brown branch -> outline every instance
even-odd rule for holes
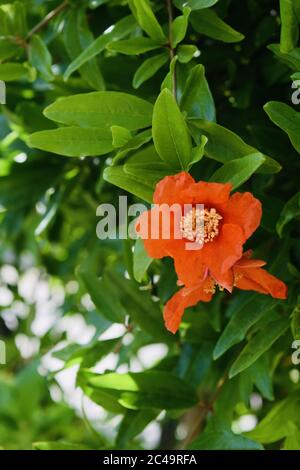
[[[214,404],[218,398],[223,386],[226,382],[228,378],[228,374],[227,371],[219,381],[214,392],[208,400],[202,400],[198,403],[197,407],[192,410],[193,414],[193,422],[195,422],[195,418],[194,413],[197,413],[195,425],[190,429],[181,447],[184,449],[190,444],[199,433],[202,429],[208,414],[211,411],[213,411]]]
[[[46,15],[41,21],[30,30],[26,37],[26,40],[29,40],[31,37],[42,29],[55,17],[69,5],[68,0],[66,0],[58,6],[53,10]]]

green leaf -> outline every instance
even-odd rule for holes
[[[192,149],[191,138],[187,126],[181,113],[173,96],[168,89],[164,89],[160,94],[155,104],[153,114],[153,137],[155,148],[162,159],[169,167],[176,169],[187,169],[191,159]]]
[[[291,393],[288,398],[276,404],[271,410],[256,427],[255,429],[247,433],[250,438],[266,444],[278,441],[289,435],[291,431],[291,423],[300,424],[299,414],[298,409],[299,411],[300,399],[299,392]]]
[[[263,448],[260,444],[249,439],[241,435],[234,434],[231,430],[229,425],[217,417],[211,417],[207,426],[203,433],[195,440],[192,443],[188,448],[190,450],[263,450]]]
[[[254,364],[248,368],[246,373],[250,375],[252,381],[264,398],[270,400],[274,399],[273,387],[272,376],[270,370],[269,362],[267,354],[263,354],[260,358],[256,360]]]
[[[14,210],[32,205],[40,198],[41,198],[48,188],[55,186],[61,177],[62,170],[61,166],[53,165],[48,162],[41,160],[38,165],[34,162],[15,166],[11,169],[10,173],[4,176],[0,176],[0,207],[7,209]]]
[[[131,152],[138,149],[149,142],[152,138],[152,131],[153,130],[150,129],[143,131],[133,137],[116,155],[113,160],[113,164],[115,164],[123,159]]]
[[[283,232],[286,225],[294,219],[299,219],[300,215],[300,192],[298,192],[286,203],[281,213],[280,214],[276,227],[277,232],[281,238],[283,236]]]
[[[160,44],[164,43],[166,39],[163,31],[153,12],[151,8],[150,2],[147,0],[129,0],[129,5],[137,21],[140,26],[147,34],[152,39]]]
[[[260,331],[254,336],[251,338],[231,367],[229,373],[229,377],[233,377],[249,367],[266,351],[270,348],[275,341],[286,332],[289,327],[289,320],[285,318],[282,318],[268,323],[264,330]]]
[[[272,122],[273,122],[284,131],[287,133],[294,148],[300,153],[300,113],[296,111],[285,103],[272,101],[267,103],[264,107],[264,109],[268,115]]]
[[[118,297],[116,294],[114,286],[109,282],[109,270],[105,271],[101,279],[91,270],[86,269],[83,265],[78,269],[78,274],[98,311],[102,316],[112,322],[123,323],[126,315],[126,311],[123,307]]]
[[[195,55],[195,54],[199,53],[199,51],[197,47],[193,45],[189,45],[181,44],[183,45],[179,45],[177,51],[178,61],[181,63],[187,63],[191,61]]]
[[[134,38],[120,41],[116,41],[111,43],[107,46],[108,50],[118,52],[127,55],[137,55],[157,49],[161,47],[158,43],[145,37],[137,37],[139,38]]]
[[[64,31],[64,41],[66,48],[71,60],[75,60],[81,53],[87,49],[94,40],[93,36],[89,29],[85,12],[85,10],[78,8],[74,8],[69,11],[65,20]],[[104,80],[96,59],[94,58],[84,63],[79,69],[79,72],[83,79],[93,88],[100,91],[105,89],[105,85]]]
[[[272,310],[276,306],[277,302],[276,300],[256,294],[249,295],[248,293],[236,298],[235,303],[233,306],[233,312],[229,322],[222,333],[214,349],[214,359],[216,359],[223,355],[227,350],[244,339],[250,327],[257,323],[261,318]]]
[[[131,140],[132,136],[130,131],[124,127],[118,126],[113,126],[111,127],[112,139],[112,143],[114,148],[120,148],[124,146]]]
[[[197,396],[194,389],[183,380],[169,373],[151,370],[139,373],[129,373],[125,374],[109,373],[100,375],[90,373],[87,380],[87,385],[92,388],[105,391],[108,393],[113,392],[117,394],[119,403],[130,409],[166,409],[168,410],[189,408],[193,406],[197,403]]]
[[[280,45],[278,44],[272,44],[268,46],[267,46],[269,50],[271,50],[276,56],[280,61],[289,67],[293,70],[297,72],[300,70],[300,48],[295,48],[289,52],[287,53],[282,53],[280,50]]]
[[[19,63],[7,62],[5,63],[0,63],[0,80],[2,80],[6,82],[19,80],[22,79],[30,80],[31,78],[30,69],[24,65],[23,65]]]
[[[172,24],[171,28],[172,46],[174,48],[185,38],[188,26],[188,23],[189,17],[191,10],[189,7],[184,7],[183,10],[183,15],[176,17]]]
[[[210,180],[214,182],[226,183],[228,182],[232,184],[233,190],[236,189],[248,180],[260,167],[265,161],[265,157],[260,153],[254,153],[241,158],[233,160],[225,164],[220,168],[211,176]]]
[[[105,33],[101,35],[97,38],[84,50],[80,54],[68,67],[64,75],[64,79],[66,80],[77,70],[81,67],[87,62],[105,50],[106,48],[111,42],[119,40],[128,35],[136,26],[136,22],[133,16],[130,15],[123,18],[115,24],[110,32]]]
[[[227,129],[215,123],[196,119],[190,120],[191,127],[201,132],[208,137],[208,142],[205,148],[205,154],[207,157],[225,164],[226,163],[239,158],[246,156],[250,154],[260,152],[255,148],[245,143],[238,135]],[[265,161],[259,169],[258,173],[278,173],[282,168],[278,162],[267,155],[263,154],[265,158]]]
[[[72,366],[76,364],[80,364],[84,368],[89,368],[93,366],[103,358],[115,349],[118,344],[120,340],[119,338],[115,339],[100,341],[99,340],[93,341],[88,346],[84,346],[76,344],[70,344],[65,347],[64,348],[54,352],[53,356],[65,362],[65,368]]]
[[[155,146],[148,146],[134,153],[127,161],[124,166],[124,171],[128,174],[134,177],[138,181],[149,185],[154,189],[158,181],[166,176],[174,173],[174,171],[163,162],[158,155],[154,147]]]
[[[44,42],[38,35],[34,35],[31,39],[28,52],[29,52],[29,60],[32,66],[36,68],[39,72],[42,78],[46,81],[52,81],[54,77],[51,69],[52,63],[52,58]]]
[[[203,135],[201,138],[200,144],[193,148],[192,151],[192,156],[191,161],[189,165],[189,169],[196,163],[200,161],[203,158],[206,144],[207,144],[208,139]]]
[[[69,451],[84,450],[91,450],[91,447],[78,443],[72,443],[64,441],[50,441],[46,442],[34,442],[32,445],[34,450],[45,451],[53,451],[65,450]]]
[[[183,9],[186,5],[187,6],[193,10],[197,10],[205,8],[208,8],[212,6],[218,2],[218,0],[174,0],[174,4],[179,8]]]
[[[116,439],[116,445],[120,448],[124,447],[125,445],[143,431],[148,424],[155,419],[158,414],[157,410],[138,410],[140,411],[132,410],[127,410],[121,423],[118,432]]]
[[[295,426],[291,426],[291,434],[286,437],[284,444],[283,450],[300,450],[300,430]]]
[[[205,70],[203,65],[199,64],[192,69],[188,77],[180,103],[181,110],[186,113],[188,118],[193,119],[193,118],[204,119],[208,121],[215,121],[216,115],[214,101],[208,84],[205,77]]]
[[[44,110],[44,115],[48,118],[57,122],[71,126],[109,128],[116,125],[132,130],[144,128],[151,125],[153,106],[148,102],[132,95],[120,92],[107,91],[105,92],[95,92],[75,95],[59,99]]]
[[[294,49],[298,43],[299,31],[298,20],[295,9],[294,4],[294,0],[280,0],[280,14],[281,24],[280,47],[280,51],[283,53],[287,53]]]
[[[205,35],[211,38],[222,41],[227,43],[231,43],[238,42],[244,39],[244,35],[235,30],[230,26],[223,21],[213,10],[209,9],[204,9],[202,10],[193,12],[190,17],[190,20],[193,27],[197,32]]]
[[[137,283],[128,280],[123,276],[114,271],[110,270],[109,274],[111,285],[118,289],[121,294],[121,299],[127,311],[134,323],[138,325],[148,336],[152,336],[155,340],[170,343],[174,342],[174,336],[167,331],[164,326],[161,310],[158,303],[153,301],[149,292],[140,290]]]
[[[28,140],[29,146],[42,150],[70,157],[76,157],[97,156],[104,155],[113,150],[112,139],[110,131],[105,129],[69,127],[55,129],[37,132],[31,135]]]
[[[20,52],[20,46],[19,46],[10,39],[9,39],[5,37],[0,37],[0,60],[3,61],[15,55],[19,52]]]
[[[113,167],[109,167],[104,170],[103,176],[106,181],[125,190],[150,203],[152,202],[153,198],[153,188],[150,184],[142,183],[138,182],[134,177],[130,175],[125,172],[123,166],[115,166]]]
[[[133,261],[134,277],[136,281],[141,282],[145,275],[153,259],[149,257],[144,247],[144,244],[142,239],[137,239],[135,245],[134,250]]]
[[[159,69],[168,62],[169,58],[167,51],[160,54],[145,60],[137,70],[135,73],[133,80],[133,87],[137,89],[146,81],[156,74]]]
[[[294,308],[291,316],[292,316],[291,328],[293,336],[295,340],[300,340],[300,296],[298,296],[296,304]]]

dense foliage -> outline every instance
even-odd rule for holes
[[[300,196],[299,189],[300,115],[297,109],[300,72],[300,50],[298,43],[300,0],[69,0],[1,0],[0,5],[0,79],[6,83],[6,104],[1,106],[0,125],[0,261],[0,335],[6,346],[6,364],[0,367],[0,445],[4,448],[76,449],[139,448],[246,449],[300,449],[300,402],[297,346],[300,339],[299,238]],[[175,336],[164,329],[162,307],[178,288],[173,263],[169,258],[149,260],[141,241],[117,239],[99,240],[96,235],[98,204],[107,203],[118,205],[118,196],[127,194],[130,202],[151,203],[156,183],[165,176],[182,170],[189,171],[196,180],[232,182],[235,189],[252,192],[263,204],[262,225],[249,242],[256,257],[267,260],[269,270],[288,284],[289,295],[286,301],[251,292],[218,292],[210,303],[200,304],[186,311],[179,331]]]

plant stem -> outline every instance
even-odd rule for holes
[[[168,14],[169,31],[168,46],[170,58],[170,62],[172,62],[175,56],[175,52],[173,46],[172,47],[173,40],[172,31],[173,15],[172,4],[171,0],[166,0],[166,3]],[[174,66],[174,70],[172,75],[173,87],[173,93],[176,100],[176,66]]]
[[[30,39],[31,37],[42,29],[55,17],[68,6],[68,0],[64,0],[64,2],[59,5],[53,10],[46,15],[41,21],[30,30],[26,37],[26,40]]]

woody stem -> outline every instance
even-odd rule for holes
[[[46,15],[43,19],[30,30],[26,37],[26,40],[30,39],[31,37],[42,29],[55,17],[68,6],[68,0],[65,0],[64,2],[59,5],[53,10]]]

